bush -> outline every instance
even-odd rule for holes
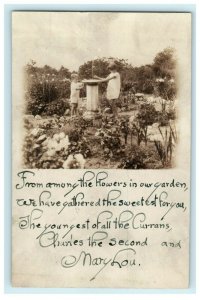
[[[98,129],[95,135],[96,136],[100,138],[100,143],[103,150],[103,155],[106,159],[111,158],[115,159],[115,158],[119,157],[124,154],[125,148],[121,141],[120,137],[121,137],[119,125],[114,122],[112,118],[107,118],[107,117],[103,119],[102,126],[100,129]]]
[[[158,160],[158,156],[153,145],[150,144],[148,147],[144,147],[136,145],[133,145],[126,150],[125,156],[122,160],[118,167],[118,168],[127,169],[154,169],[161,168],[162,166],[160,162]]]
[[[161,111],[160,113],[159,111],[158,118],[158,122],[160,125],[161,126],[168,126],[169,124],[169,120],[168,115],[166,111]]]
[[[69,141],[72,143],[69,145],[68,151],[68,154],[82,154],[84,158],[87,158],[91,156],[91,149],[89,148],[87,139],[83,137],[83,138],[80,139],[76,141],[71,142],[69,137]]]
[[[175,120],[176,118],[176,110],[174,109],[170,109],[167,111],[168,119],[171,120]]]
[[[117,167],[124,169],[145,169],[146,167],[145,163],[144,162],[145,156],[146,158],[145,152],[141,149],[143,148],[133,145],[127,152],[125,157],[122,161],[120,165]]]
[[[40,99],[34,98],[33,99],[29,97],[29,99],[27,96],[27,99],[26,114],[30,114],[36,116],[34,115],[38,115],[42,114],[45,108],[45,103],[43,103]]]
[[[177,92],[176,83],[168,80],[164,80],[160,82],[156,82],[154,89],[155,95],[160,97],[166,100],[171,100],[172,102],[176,96]]]
[[[67,69],[63,67],[58,71],[48,66],[45,66],[42,68],[37,67],[35,62],[30,63],[32,64],[27,64],[25,68],[26,82],[26,91],[25,95],[26,103],[26,114],[38,115],[36,114],[51,115],[55,114],[62,115],[65,111],[68,105],[62,99],[68,99],[70,95],[70,73]]]
[[[65,114],[66,109],[70,109],[70,107],[69,102],[65,101],[67,100],[59,99],[45,105],[45,107],[43,111],[43,115],[46,115],[51,116],[57,114],[55,115],[61,116]]]
[[[70,121],[70,125],[66,131],[67,134],[69,138],[70,144],[68,150],[68,154],[78,154],[78,153],[82,154],[84,158],[91,156],[91,150],[89,146],[88,145],[89,143],[87,139],[84,135],[86,129],[90,124],[81,117],[77,117]]]
[[[147,104],[145,103],[140,106],[137,116],[134,122],[132,122],[132,126],[131,128],[132,134],[137,136],[137,139],[138,147],[143,139],[144,140],[146,145],[147,145],[148,137],[148,127],[157,122],[158,117],[158,113],[155,108],[153,104]]]
[[[174,109],[170,109],[167,111],[162,111],[158,112],[158,116],[157,119],[161,127],[162,126],[168,126],[170,121],[171,120],[175,120],[176,118],[176,111]]]

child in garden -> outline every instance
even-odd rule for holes
[[[104,79],[97,76],[94,76],[95,79],[100,79],[102,83],[103,82],[108,82],[106,94],[107,99],[109,100],[110,106],[111,106],[114,118],[118,117],[117,101],[119,97],[121,85],[120,75],[117,70],[117,67],[115,63],[111,63],[109,66],[110,74]]]
[[[80,89],[83,88],[83,84],[79,83],[78,80],[78,74],[74,73],[71,76],[71,88],[70,86],[71,92],[70,96],[71,108],[71,116],[77,115],[78,111],[78,103],[80,95]]]

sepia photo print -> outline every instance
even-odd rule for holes
[[[184,21],[184,14],[162,13],[100,13],[64,13],[42,12],[21,14],[20,12],[13,15],[15,43],[23,43],[25,48],[21,62],[23,66],[23,111],[22,119],[24,130],[22,139],[21,162],[25,168],[48,169],[95,168],[120,169],[153,169],[172,168],[176,165],[177,145],[179,141],[178,123],[179,119],[178,110],[180,106],[177,63],[180,59],[178,50],[181,32],[177,33],[176,27]]]
[[[12,238],[12,285],[16,287],[74,288],[126,288],[187,289],[189,285],[190,249],[190,190],[191,128],[191,12],[116,12],[13,11],[12,16]]]

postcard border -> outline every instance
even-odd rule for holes
[[[67,5],[37,4],[13,4],[9,5],[4,5],[4,49],[5,53],[4,80],[4,88],[5,92],[4,97],[4,114],[5,118],[4,127],[4,140],[5,162],[4,179],[5,177],[4,212],[4,274],[4,293],[9,294],[84,294],[137,294],[194,294],[196,291],[196,221],[195,215],[196,207],[196,143],[195,139],[196,133],[196,119],[195,115],[196,107],[196,50],[196,5],[189,5],[175,4],[177,5],[165,4],[160,5],[154,4],[124,4],[112,4],[108,5],[96,4]],[[12,182],[12,164],[11,144],[12,136],[11,126],[12,122],[12,108],[11,104],[12,100],[12,86],[11,71],[12,67],[11,50],[12,45],[11,40],[11,15],[12,11],[105,11],[138,12],[188,12],[192,13],[192,111],[191,158],[191,197],[190,230],[190,287],[187,289],[152,289],[98,288],[13,288],[11,285],[11,226],[12,196],[11,190]]]

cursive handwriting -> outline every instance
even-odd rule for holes
[[[121,250],[120,250],[115,253],[113,257],[110,258],[108,257],[95,256],[94,258],[90,252],[81,251],[79,255],[77,256],[70,254],[66,256],[63,256],[61,260],[61,266],[65,268],[72,268],[79,264],[83,266],[83,267],[87,267],[100,266],[100,268],[90,280],[91,281],[95,279],[105,268],[109,266],[121,269],[127,267],[133,267],[140,264],[136,263],[136,257],[135,259],[136,251],[132,248],[125,248]]]

